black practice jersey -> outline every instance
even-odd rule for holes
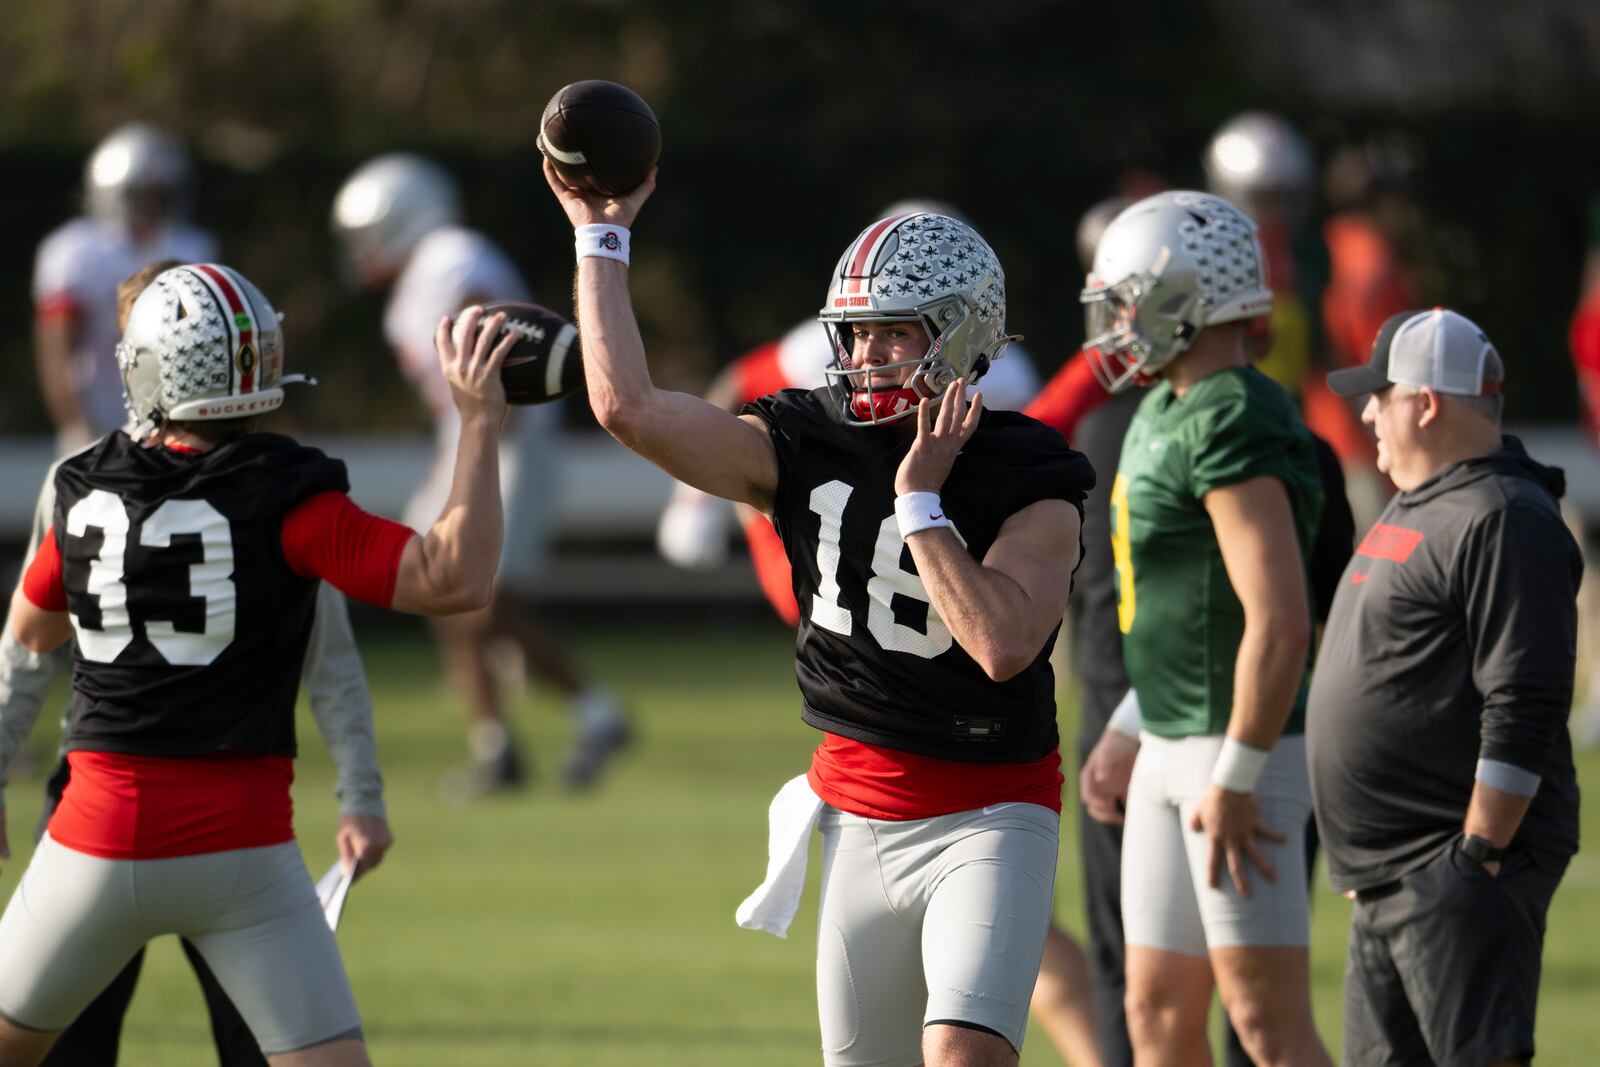
[[[894,515],[894,475],[914,439],[914,423],[871,429],[842,423],[826,388],[812,393],[791,389],[755,401],[745,409],[766,421],[779,461],[774,520],[791,562],[794,592],[800,609],[796,664],[805,722],[825,731],[911,753],[970,762],[1025,762],[1045,757],[1057,747],[1053,672],[1048,663],[1054,632],[1029,667],[1008,681],[995,683],[957,642],[931,605]],[[1041,499],[1061,498],[1080,506],[1095,477],[1087,462],[1057,431],[1016,412],[985,411],[941,490],[941,505],[967,549],[981,561],[1009,516]]]
[[[251,434],[199,455],[138,446],[117,431],[86,451],[63,462],[57,471],[54,528],[76,641],[68,748],[182,757],[232,748],[275,757],[295,755],[293,709],[314,611],[316,580],[293,573],[280,546],[282,521],[293,505],[321,491],[348,491],[344,464],[278,435]]]

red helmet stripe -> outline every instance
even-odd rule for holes
[[[230,315],[230,331],[236,331],[236,342],[233,347],[232,371],[238,384],[237,391],[240,395],[254,391],[255,368],[259,358],[252,360],[249,371],[245,372],[238,364],[237,353],[247,345],[254,349],[253,330],[255,317],[226,272],[210,264],[197,264],[196,268],[211,279],[227,304]],[[238,318],[241,314],[246,321],[242,324],[238,324]]]
[[[877,252],[888,232],[898,222],[909,217],[907,213],[886,218],[873,225],[860,237],[854,250],[855,254],[845,276],[848,281],[844,291],[848,293],[861,293],[867,280],[866,273],[876,256]]]

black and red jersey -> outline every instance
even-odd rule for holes
[[[58,467],[53,534],[77,641],[68,748],[156,756],[190,756],[231,749],[266,756],[295,755],[293,710],[314,609],[316,577],[296,573],[284,556],[281,533],[286,512],[315,494],[348,490],[344,464],[282,436],[254,433],[201,454],[138,446],[118,431]]]
[[[68,739],[71,777],[48,827],[54,841],[80,852],[115,859],[153,859],[276,844],[292,839],[293,708],[319,577],[359,600],[389,606],[411,529],[361,511],[345,493],[344,466],[285,438],[256,434],[203,453],[175,446],[140,448],[119,432],[63,464],[55,481],[55,520],[25,573],[21,590],[41,610],[72,613],[78,653]]]
[[[1054,679],[1048,660],[1053,634],[1028,668],[1006,682],[994,682],[956,641],[932,607],[894,517],[894,475],[914,439],[914,422],[876,428],[846,426],[826,391],[785,390],[746,407],[768,425],[780,465],[773,517],[792,564],[794,592],[801,611],[796,664],[806,723],[839,736],[908,753],[970,763],[1017,763],[1044,759],[1056,749]],[[941,501],[962,542],[981,561],[1009,517],[1038,500],[1058,498],[1081,505],[1094,473],[1059,433],[1019,413],[986,410],[941,490]]]

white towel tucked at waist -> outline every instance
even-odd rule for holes
[[[764,882],[737,907],[736,922],[741,927],[769,932],[780,938],[786,938],[788,929],[798,909],[805,882],[810,838],[824,803],[811,788],[807,776],[803,774],[787,782],[774,797],[769,807],[768,862]]]

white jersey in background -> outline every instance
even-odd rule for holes
[[[449,225],[432,230],[417,244],[393,286],[384,317],[384,333],[404,371],[422,395],[436,426],[436,455],[430,474],[408,503],[403,519],[413,529],[426,530],[438,516],[448,496],[459,434],[459,416],[438,363],[433,338],[441,317],[457,315],[469,301],[529,300],[528,287],[506,255],[484,235],[464,227]],[[558,405],[513,407],[502,438],[500,476],[506,527],[498,583],[524,593],[536,577],[546,549],[557,471],[553,458]]]
[[[136,243],[124,228],[86,215],[67,222],[47,235],[37,251],[33,289],[36,314],[41,317],[67,316],[77,321],[77,340],[72,353],[72,378],[81,411],[93,435],[100,436],[122,425],[126,419],[121,378],[115,359],[115,347],[121,336],[116,324],[116,286],[147,263],[171,258],[185,263],[213,261],[219,256],[217,242],[210,234],[185,222],[167,226],[146,243]]]
[[[778,364],[790,387],[812,390],[826,385],[825,369],[833,365],[834,349],[826,327],[815,319],[803,321],[779,341]],[[993,362],[978,383],[977,390],[983,393],[985,408],[1003,410],[1021,410],[1039,391],[1040,381],[1030,358],[1020,345],[1014,343],[1006,347],[1001,358]]]
[[[384,316],[383,330],[409,380],[416,384],[435,417],[455,411],[434,350],[434,333],[442,316],[456,316],[471,299],[528,301],[528,287],[504,253],[481,233],[454,225],[435,229],[419,241],[394,283]]]

